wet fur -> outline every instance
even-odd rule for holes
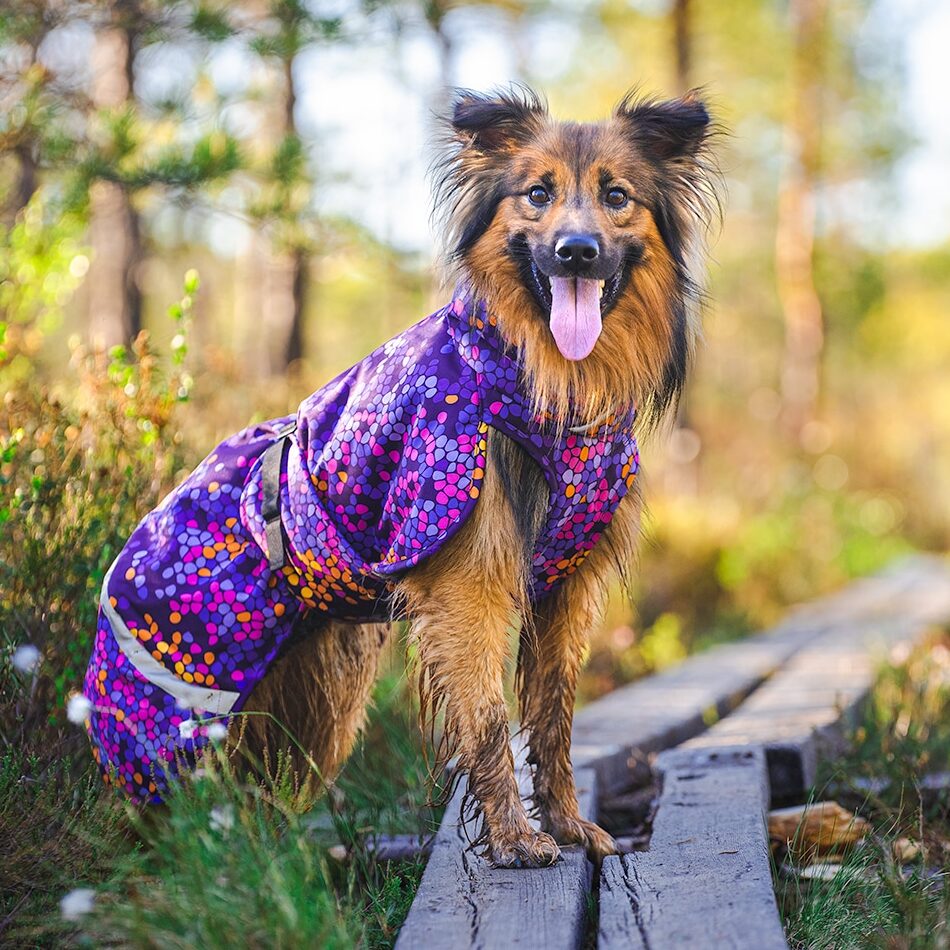
[[[490,96],[459,92],[435,178],[452,267],[485,299],[507,341],[520,351],[536,409],[572,425],[638,406],[642,424],[654,424],[675,404],[682,389],[697,328],[698,278],[705,229],[715,209],[715,172],[708,149],[712,129],[706,109],[695,94],[664,103],[625,98],[608,122],[592,125],[553,122],[540,99],[525,89]],[[575,690],[590,631],[602,616],[608,589],[615,579],[628,580],[639,534],[640,498],[636,486],[627,494],[597,546],[554,594],[534,605],[527,596],[531,553],[549,503],[548,487],[539,468],[518,445],[492,430],[480,500],[466,524],[441,551],[401,577],[394,592],[394,610],[410,621],[410,637],[418,646],[422,725],[433,728],[437,713],[444,712],[440,758],[456,755],[480,823],[474,837],[495,865],[541,866],[558,860],[558,843],[581,842],[595,858],[615,850],[609,835],[579,817],[569,752]],[[331,781],[355,742],[385,636],[378,627],[332,623],[300,633],[254,695],[254,708],[272,713],[302,741],[322,781]],[[600,232],[622,262],[620,290],[592,354],[578,363],[562,357],[525,278],[525,255],[577,221]],[[532,830],[515,780],[503,683],[514,631],[520,630],[516,685],[534,778],[534,806],[543,830]],[[524,203],[524,183],[541,178],[563,189],[557,217],[538,216]],[[259,757],[288,742],[267,717],[251,717],[247,727],[248,747]],[[596,199],[606,174],[623,180],[636,197],[624,215],[605,212]]]

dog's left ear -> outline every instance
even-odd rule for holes
[[[617,106],[615,116],[626,124],[631,135],[640,147],[652,158],[662,161],[694,158],[705,144],[711,130],[711,117],[697,90],[692,90],[682,97],[666,101],[638,101],[629,95]]]

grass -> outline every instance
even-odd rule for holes
[[[46,946],[66,943],[152,947],[277,947],[300,946],[385,948],[392,945],[424,869],[421,863],[378,865],[366,845],[377,831],[429,833],[439,817],[425,803],[425,765],[404,678],[393,672],[381,679],[365,736],[331,795],[314,800],[303,797],[283,773],[259,783],[238,775],[223,750],[208,759],[200,777],[177,785],[164,808],[139,811],[105,790],[90,767],[69,774],[65,763],[44,766],[39,756],[7,751],[0,776],[0,857],[6,870],[0,890],[0,943],[11,946]],[[94,909],[76,923],[63,920],[58,903],[69,890],[89,887],[95,891]],[[329,845],[340,842],[350,847],[349,861],[342,863],[327,856]]]
[[[882,669],[862,721],[851,736],[850,751],[821,774],[814,798],[832,799],[866,817],[872,824],[872,835],[843,861],[841,870],[830,881],[804,881],[788,873],[778,876],[777,887],[791,947],[813,950],[861,950],[874,947],[911,950],[940,950],[950,947],[950,761],[950,637],[941,634],[916,651],[902,664]],[[918,854],[900,850],[910,845]]]

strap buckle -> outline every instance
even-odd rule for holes
[[[265,524],[265,535],[269,569],[273,572],[280,570],[285,564],[287,559],[281,523],[280,508],[280,478],[288,443],[297,427],[295,421],[284,426],[276,433],[274,442],[265,450],[262,460],[262,514]]]

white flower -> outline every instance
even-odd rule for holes
[[[28,643],[19,645],[12,656],[12,664],[17,671],[21,673],[26,674],[33,672],[39,665],[41,661],[41,654],[37,647]]]
[[[69,699],[67,705],[67,717],[70,722],[79,725],[83,724],[89,717],[93,709],[93,704],[87,697],[79,693],[75,693]]]
[[[63,919],[70,921],[76,921],[93,910],[95,898],[95,890],[88,888],[78,888],[67,893],[60,901],[60,908]]]
[[[227,725],[223,722],[219,721],[214,721],[209,724],[207,728],[207,735],[210,740],[215,743],[220,742],[226,739],[228,731]]]
[[[198,726],[198,722],[193,719],[187,719],[182,721],[181,721],[178,727],[180,737],[185,740],[192,739]]]
[[[210,812],[210,828],[215,831],[227,832],[233,828],[234,822],[234,813],[232,805],[226,805],[212,808]]]

